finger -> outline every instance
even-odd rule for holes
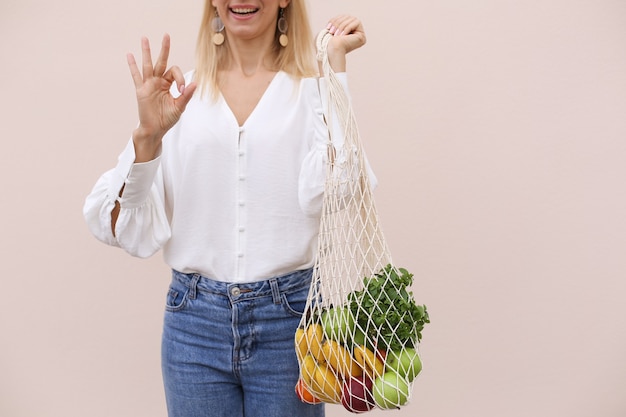
[[[143,83],[142,75],[141,74],[136,63],[136,61],[133,55],[134,54],[128,53],[127,56],[127,61],[130,71],[135,87],[136,88],[140,88]]]
[[[177,107],[181,113],[184,111],[188,103],[192,98],[197,86],[196,82],[192,82],[187,86],[185,87],[182,93],[175,101]]]
[[[153,67],[149,41],[146,37],[142,37],[142,56],[143,78],[145,79],[149,78],[153,76]]]
[[[329,20],[329,24],[327,28],[331,34],[336,35],[334,34],[338,35],[342,31],[340,29],[343,27],[345,22],[351,18],[351,16],[347,15],[338,15],[340,16],[336,16]]]
[[[185,83],[186,83],[183,72],[182,71],[178,66],[173,66],[170,70],[176,83],[177,83],[178,90],[182,93],[185,87]]]
[[[185,85],[185,81],[183,73],[178,66],[172,66],[163,76],[163,78],[170,83],[175,81],[177,85],[178,90],[182,93]]]
[[[157,60],[154,67],[154,76],[160,76],[164,74],[167,68],[167,62],[169,57],[170,47],[170,38],[168,34],[165,34],[162,41],[161,51]]]
[[[360,21],[355,18],[346,19],[340,23],[336,32],[339,36],[346,35],[354,33],[358,30],[361,25]]]
[[[350,34],[360,29],[360,27],[362,31],[362,25],[359,19],[355,17],[347,15],[342,15],[331,19],[329,32],[336,36],[338,36]]]

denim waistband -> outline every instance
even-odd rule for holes
[[[183,273],[176,270],[172,270],[172,278],[180,282],[190,289],[190,298],[195,298],[196,291],[210,293],[227,297],[233,302],[243,301],[251,299],[271,296],[275,304],[281,304],[281,299],[280,294],[298,291],[310,286],[313,269],[309,269],[296,271],[288,274],[260,281],[247,283],[230,283],[211,279],[196,273]]]

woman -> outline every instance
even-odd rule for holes
[[[143,39],[141,69],[131,54],[127,58],[137,94],[139,123],[114,169],[101,176],[85,203],[84,212],[89,227],[97,238],[139,257],[147,257],[162,249],[173,276],[167,299],[162,346],[162,365],[169,416],[264,416],[323,416],[323,406],[302,403],[293,391],[299,374],[292,340],[304,308],[314,262],[327,158],[337,166],[345,157],[340,131],[332,127],[333,145],[328,145],[329,129],[325,123],[324,83],[316,78],[313,42],[304,0],[207,0],[198,40],[196,71],[185,75],[175,66],[168,69],[169,38],[164,36],[159,57],[153,65],[148,39]],[[336,73],[345,72],[346,54],[366,43],[361,21],[348,15],[330,19],[327,30],[334,35],[328,47],[329,62]]]

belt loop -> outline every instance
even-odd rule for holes
[[[276,278],[269,279],[269,283],[272,291],[272,295],[274,304],[281,304],[281,300],[279,287],[278,282]]]
[[[199,281],[201,277],[200,275],[196,273],[197,274],[193,274],[192,279],[190,283],[189,299],[193,300],[196,299],[197,290],[197,286]]]

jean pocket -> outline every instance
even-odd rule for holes
[[[173,312],[181,310],[184,308],[188,300],[189,288],[179,283],[175,283],[173,282],[170,286],[167,294],[165,307],[167,311]]]
[[[306,305],[309,290],[308,288],[304,288],[298,291],[290,293],[283,293],[281,296],[283,308],[291,315],[297,317],[301,317],[304,313]]]

